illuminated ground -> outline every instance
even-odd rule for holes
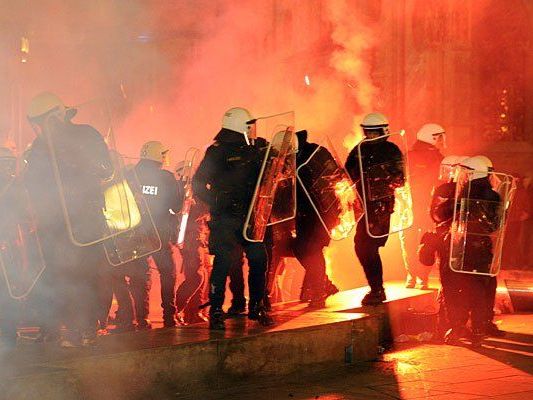
[[[498,318],[501,327],[509,332],[505,339],[489,340],[480,348],[459,347],[431,344],[415,345],[415,343],[403,345],[404,349],[399,349],[384,355],[381,361],[357,367],[347,367],[326,373],[303,376],[299,375],[284,379],[282,383],[266,381],[262,384],[202,396],[203,399],[221,399],[225,398],[258,400],[275,399],[369,399],[411,399],[462,400],[473,399],[524,400],[533,398],[533,315],[507,315]]]

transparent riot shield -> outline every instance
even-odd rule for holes
[[[200,152],[198,148],[189,148],[185,154],[183,162],[182,169],[179,174],[176,170],[178,180],[183,187],[184,195],[183,203],[181,208],[180,217],[180,222],[177,241],[177,245],[181,248],[183,248],[190,212],[194,201],[192,189],[192,180],[194,172],[196,168],[196,161]]]
[[[294,121],[295,119],[293,111],[289,111],[281,113],[267,116],[259,117],[255,119],[255,130],[257,137],[263,138],[271,142],[276,134],[287,129],[287,127],[294,127]]]
[[[113,266],[118,266],[137,259],[146,257],[160,250],[162,243],[157,229],[145,199],[142,194],[141,185],[133,167],[129,168],[124,177],[123,181],[107,185],[104,191],[106,224],[106,228],[111,236],[103,242],[108,262]],[[114,163],[116,168],[121,169],[122,165],[121,159],[118,154],[114,154]]]
[[[317,146],[309,158],[301,163],[297,169],[297,178],[299,184],[317,215],[323,227],[332,240],[341,240],[348,236],[364,213],[363,206],[354,184],[338,159],[331,141],[327,138],[323,146]]]
[[[451,232],[449,267],[456,272],[479,275],[496,276],[500,270],[502,251],[508,212],[510,208],[516,188],[515,182],[512,176],[490,171],[488,177],[492,187],[492,192],[486,188],[480,189],[480,179],[473,179],[473,175],[477,172],[461,167],[458,172],[453,221]]]
[[[296,141],[292,120],[288,126],[280,120],[279,116],[269,117],[269,124],[277,130],[265,152],[258,179],[243,229],[243,234],[245,239],[252,242],[259,242],[263,241],[267,225],[272,225],[287,221],[295,217],[296,213]],[[285,119],[287,114],[281,114]]]
[[[360,188],[364,209],[367,233],[374,238],[384,237],[405,230],[413,224],[413,211],[411,191],[409,181],[409,173],[407,155],[407,145],[403,131],[369,139],[363,139],[357,146],[361,184]],[[388,221],[390,214],[390,224]]]
[[[2,278],[5,282],[9,296],[15,299],[22,299],[29,295],[46,268],[40,240],[36,228],[35,219],[30,201],[26,191],[19,182],[15,181],[10,186],[0,197],[0,266]]]
[[[116,236],[134,227],[135,223],[134,218],[123,218],[118,225],[106,220],[110,217],[128,215],[130,209],[119,210],[115,209],[110,210],[106,209],[109,203],[105,196],[113,197],[109,191],[121,198],[128,198],[126,181],[123,168],[113,168],[110,152],[114,152],[114,141],[109,114],[99,101],[95,101],[67,110],[67,119],[76,121],[76,124],[67,124],[57,127],[50,127],[43,132],[50,159],[52,171],[59,195],[59,204],[62,210],[67,231],[72,243],[78,246],[90,246]],[[113,202],[113,206],[126,206],[126,201]],[[92,126],[98,127],[100,135],[96,131]]]

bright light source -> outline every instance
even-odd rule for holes
[[[20,50],[22,53],[29,54],[29,39],[25,37],[21,37],[21,46]]]
[[[308,75],[305,75],[304,80],[306,85],[309,86],[310,86],[310,79]]]

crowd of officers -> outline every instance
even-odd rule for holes
[[[298,186],[295,229],[268,229],[264,242],[252,242],[243,237],[243,228],[268,145],[265,139],[256,136],[254,117],[244,108],[231,108],[224,114],[221,127],[192,177],[192,192],[187,184],[190,173],[185,162],[178,165],[174,174],[167,171],[169,148],[154,140],[143,145],[138,163],[129,167],[121,167],[118,154],[110,152],[102,136],[92,127],[71,122],[77,110],[67,107],[55,94],[43,93],[33,98],[26,116],[38,135],[24,155],[24,166],[15,177],[16,158],[7,151],[1,158],[11,162],[2,166],[1,189],[2,241],[10,244],[22,220],[30,221],[38,235],[44,267],[30,293],[21,301],[8,296],[7,280],[1,280],[0,313],[2,338],[12,344],[16,342],[16,330],[22,306],[32,309],[32,322],[40,327],[39,341],[58,341],[65,347],[95,344],[98,328],[106,329],[113,294],[119,305],[114,322],[117,332],[150,329],[149,296],[151,285],[151,266],[157,268],[160,278],[164,327],[208,321],[210,330],[224,330],[227,316],[246,313],[247,317],[263,326],[272,326],[270,298],[281,248],[290,250],[306,270],[301,297],[311,307],[323,307],[327,297],[339,291],[327,277],[323,252],[330,240],[308,198]],[[386,298],[383,282],[383,268],[379,250],[387,241],[395,205],[395,189],[406,184],[404,155],[398,146],[387,140],[389,122],[383,114],[371,113],[360,123],[367,142],[365,146],[357,145],[349,154],[345,167],[362,196],[364,181],[362,174],[378,165],[391,165],[385,178],[390,191],[376,199],[368,198],[364,218],[356,225],[355,250],[371,289],[363,299],[363,305],[380,305]],[[430,215],[441,239],[437,248],[443,292],[443,316],[450,340],[466,336],[466,324],[470,316],[474,334],[481,335],[490,333],[496,278],[468,277],[449,270],[446,250],[454,207],[455,187],[452,179],[435,188]],[[161,243],[159,251],[112,268],[106,259],[106,246],[102,246],[105,229],[103,183],[115,177],[119,168],[127,171],[125,177],[136,197],[146,203]],[[438,149],[444,138],[444,128],[430,123],[421,130],[410,156],[423,176],[436,176],[443,158]],[[304,164],[319,145],[308,142],[307,131],[298,131],[297,165]],[[415,287],[417,276],[423,288],[427,286],[429,272],[411,262],[408,271],[407,287]],[[476,180],[477,196],[499,201],[485,174]],[[184,202],[188,202],[188,225],[182,244],[176,245]],[[177,270],[174,259],[175,250],[181,253],[184,280],[176,290]],[[245,299],[242,267],[245,256],[248,264],[249,300]],[[228,276],[233,299],[229,310],[223,311]],[[432,181],[414,192],[421,197],[431,195]],[[486,163],[474,159],[470,168],[489,171]]]

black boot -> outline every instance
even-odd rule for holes
[[[246,312],[246,305],[244,301],[244,303],[239,301],[240,302],[232,302],[232,304],[227,311],[228,316],[237,316]]]
[[[274,324],[273,320],[268,314],[266,310],[262,301],[258,303],[254,303],[250,302],[249,306],[248,319],[257,321],[260,325],[265,326],[270,326]]]
[[[456,326],[449,329],[446,333],[444,338],[444,342],[449,345],[459,345],[462,339],[467,339],[472,340],[472,333],[464,326]]]
[[[364,306],[374,306],[382,304],[386,299],[386,297],[384,289],[380,289],[378,290],[372,290],[367,293],[364,297],[361,303]]]
[[[211,307],[209,315],[209,329],[212,330],[225,330],[224,315],[224,313],[221,307]]]
[[[272,306],[270,298],[270,296],[266,295],[265,296],[263,300],[263,303],[266,311],[270,312],[271,310],[272,312]]]
[[[329,296],[333,295],[339,292],[339,290],[335,284],[328,278],[326,280],[325,287],[326,295]]]
[[[505,331],[499,329],[499,327],[493,322],[491,321],[487,323],[485,328],[485,332],[487,336],[496,337],[503,337],[507,334],[506,333]]]

